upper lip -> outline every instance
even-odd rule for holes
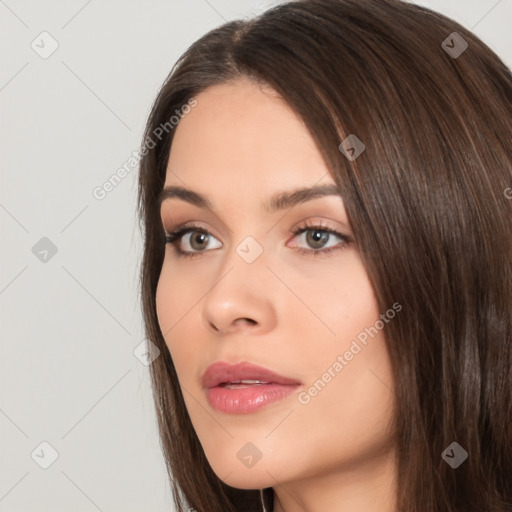
[[[209,366],[203,375],[202,380],[202,384],[204,388],[209,388],[217,386],[224,383],[231,383],[238,382],[242,380],[256,380],[267,383],[272,383],[286,385],[295,385],[302,384],[298,381],[278,374],[266,368],[246,362],[234,364],[230,364],[226,362],[220,361],[214,363]]]

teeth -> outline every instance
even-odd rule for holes
[[[242,385],[252,385],[265,384],[269,384],[269,382],[262,381],[258,380],[247,379],[243,380],[235,381],[223,383],[222,385],[227,387],[231,386]]]

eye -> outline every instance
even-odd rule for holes
[[[206,250],[211,239],[217,240],[205,229],[195,225],[183,226],[177,228],[166,235],[166,243],[173,245],[178,255],[188,257],[197,255]],[[218,242],[218,245],[213,247],[214,248],[221,247],[222,243]],[[184,242],[185,248],[180,247],[180,242]]]
[[[296,245],[291,245],[299,254],[318,255],[326,255],[338,250],[343,249],[353,241],[350,237],[326,226],[316,225],[304,225],[293,231],[292,234],[302,239],[308,245],[313,248],[306,248]],[[223,245],[205,229],[197,225],[179,226],[165,236],[166,242],[174,247],[178,256],[193,257],[205,252],[210,249],[220,248]],[[328,242],[334,242],[337,237],[340,241],[336,244],[328,246]],[[212,240],[217,240],[217,245],[207,247]],[[185,247],[181,247],[183,243]]]
[[[349,236],[323,225],[305,225],[293,231],[294,235],[303,241],[312,248],[310,249],[302,247],[294,246],[299,253],[304,254],[312,254],[313,256],[330,254],[334,251],[342,249],[352,242],[352,240]],[[336,243],[335,238],[338,238],[341,242]],[[334,245],[326,245],[330,242],[334,242]]]

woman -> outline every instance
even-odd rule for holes
[[[452,20],[422,7],[395,0],[300,0],[278,6],[252,20],[228,22],[195,42],[175,65],[156,98],[144,133],[139,189],[139,207],[145,242],[141,276],[142,297],[147,337],[162,353],[150,366],[162,445],[179,511],[303,511],[456,512],[512,510],[512,203],[507,192],[512,184],[512,75],[502,61],[477,37]]]

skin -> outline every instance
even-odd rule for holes
[[[191,258],[178,256],[174,246],[167,244],[156,296],[158,321],[174,362],[191,421],[213,470],[227,485],[247,489],[274,487],[275,512],[315,511],[394,512],[396,440],[389,426],[392,417],[393,397],[392,374],[384,337],[385,326],[344,366],[333,378],[306,404],[298,400],[299,393],[309,389],[347,351],[358,334],[376,323],[383,311],[379,311],[372,288],[355,243],[346,244],[334,234],[323,245],[308,243],[307,232],[294,236],[295,228],[319,223],[355,239],[340,195],[320,197],[281,211],[267,213],[261,205],[277,192],[334,182],[319,151],[300,119],[273,91],[243,78],[235,83],[212,86],[197,96],[198,105],[179,122],[170,153],[165,185],[182,185],[208,197],[214,207],[205,210],[175,197],[163,202],[161,213],[165,232],[185,223],[195,222],[211,234],[207,243],[190,245],[191,234],[182,236],[179,248],[200,253]],[[237,362],[248,361],[302,382],[300,389],[288,397],[249,414],[227,414],[212,409],[201,386],[202,373],[215,361]],[[249,235],[264,249],[261,255],[250,265],[240,257],[235,248]],[[249,441],[262,453],[260,461],[248,468],[237,457],[238,451]],[[300,254],[297,247],[319,252],[324,247],[342,247],[327,255]]]

